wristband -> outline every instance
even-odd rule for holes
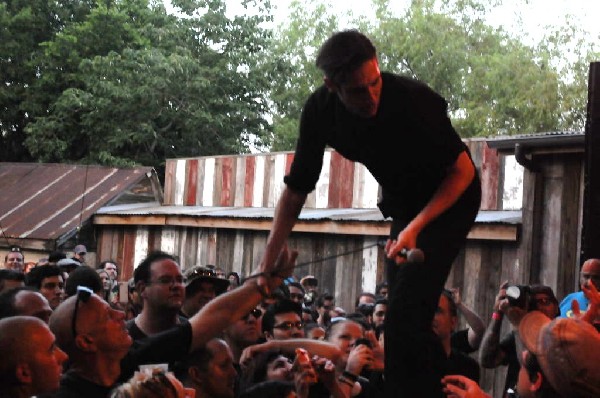
[[[341,374],[338,378],[338,381],[351,387],[352,388],[354,387],[354,383],[353,382],[342,375]]]
[[[492,319],[498,321],[502,320],[503,316],[504,315],[500,312],[496,311],[492,313]]]
[[[358,376],[353,374],[348,371],[344,370],[346,371],[343,371],[342,376],[354,382],[357,382],[358,380]]]

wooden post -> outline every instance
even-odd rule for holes
[[[588,101],[585,134],[585,166],[584,189],[584,202],[582,226],[581,263],[589,258],[600,258],[600,62],[592,62],[590,66],[588,89]]]

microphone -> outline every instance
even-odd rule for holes
[[[405,258],[408,262],[415,263],[420,263],[424,262],[424,254],[422,250],[418,248],[411,249],[409,250],[405,248],[404,248],[397,254],[400,256]]]

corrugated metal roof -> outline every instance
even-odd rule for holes
[[[58,164],[24,163],[0,163],[0,224],[6,237],[14,239],[56,240],[73,231],[80,225],[80,221],[85,221],[103,206],[151,173],[152,169],[148,167],[128,168],[116,168],[97,166]]]
[[[577,131],[564,131],[562,132],[547,132],[531,134],[523,134],[508,136],[491,137],[487,139],[487,143],[490,148],[502,150],[505,149],[513,149],[516,143],[530,147],[549,147],[572,146],[584,146],[585,134],[586,133]]]
[[[100,208],[96,215],[129,216],[176,216],[244,219],[272,219],[274,214],[274,208],[221,207],[191,206],[161,206],[157,203],[151,206],[135,205],[126,205]],[[321,221],[325,220],[336,221],[351,221],[382,222],[386,221],[378,209],[351,209],[345,208],[319,209],[303,208],[299,220],[310,221]],[[476,223],[489,224],[521,224],[522,211],[480,211],[476,219]]]

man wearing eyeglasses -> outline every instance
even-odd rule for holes
[[[127,328],[133,340],[140,340],[167,330],[181,323],[187,322],[186,318],[179,315],[181,309],[185,299],[184,277],[174,257],[164,252],[152,252],[138,266],[134,272],[134,282],[142,300],[143,304],[141,313],[127,322]]]
[[[304,327],[301,316],[302,312],[301,305],[290,300],[282,299],[269,306],[262,318],[262,332],[267,340],[285,340],[293,338],[304,338]]]

